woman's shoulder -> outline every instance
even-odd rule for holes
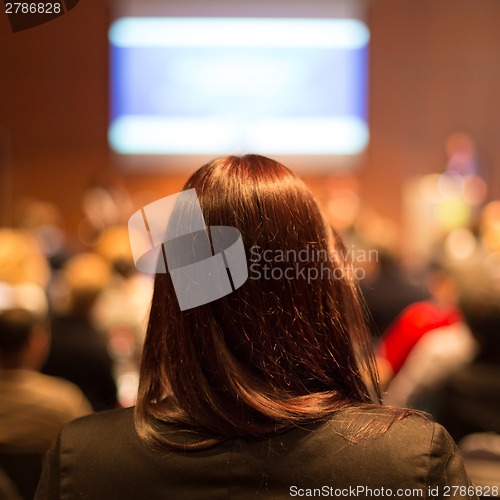
[[[333,415],[331,419],[326,422],[326,428],[331,427],[341,433],[351,433],[361,430],[360,435],[368,435],[376,438],[384,436],[389,439],[391,436],[402,435],[417,434],[426,435],[433,432],[439,425],[426,413],[419,411],[408,409],[385,406],[369,405],[370,406],[350,407],[340,411]]]
[[[371,448],[374,453],[377,449],[384,450],[390,450],[392,455],[402,455],[411,453],[420,454],[424,452],[431,453],[432,447],[446,445],[453,449],[455,444],[444,428],[422,412],[379,406],[381,407],[355,408],[350,408],[335,415],[322,426],[320,435],[336,435],[356,449]]]
[[[426,496],[428,486],[451,484],[468,486],[469,482],[460,454],[455,443],[444,428],[423,415],[411,413],[404,417],[393,420],[395,410],[381,407],[377,409],[363,409],[340,412],[312,432],[308,432],[282,439],[281,443],[287,450],[284,454],[288,459],[276,462],[282,474],[286,474],[292,457],[306,457],[318,483],[329,484],[334,476],[336,484],[344,487],[385,485],[385,487],[395,489],[406,486],[420,489],[419,495]],[[386,423],[393,423],[384,430]]]
[[[122,436],[134,432],[134,407],[117,409],[97,412],[74,420],[64,426],[61,432],[61,439],[66,440],[77,439],[79,443],[84,443],[88,439],[94,442],[101,436],[105,436],[108,439],[115,436]]]
[[[377,408],[353,408],[338,412],[326,421],[312,429],[301,429],[281,438],[284,443],[288,443],[291,449],[297,449],[298,453],[313,454],[326,460],[330,459],[332,464],[339,461],[352,464],[353,468],[370,466],[374,469],[386,467],[393,470],[403,470],[406,463],[410,467],[420,466],[422,474],[431,466],[441,460],[446,461],[447,457],[458,453],[455,443],[443,427],[424,414],[413,412],[405,413],[393,408],[379,407]]]
[[[128,422],[133,424],[134,407],[129,407],[127,408],[120,408],[96,412],[74,420],[68,425],[81,427],[90,426],[98,426],[115,425],[116,423],[120,423],[124,424]]]

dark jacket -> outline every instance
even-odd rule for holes
[[[139,438],[134,429],[132,408],[97,414],[74,421],[65,427],[48,455],[36,499],[191,499],[226,499],[267,498],[276,499],[306,496],[337,496],[365,498],[388,495],[388,488],[395,498],[399,489],[418,489],[421,493],[407,492],[398,496],[428,498],[433,491],[432,498],[453,497],[454,489],[446,490],[447,486],[463,487],[461,494],[456,490],[456,496],[462,498],[477,498],[464,490],[470,485],[459,452],[444,428],[417,415],[394,423],[388,432],[378,438],[369,438],[351,445],[345,437],[350,420],[339,415],[328,422],[306,429],[298,428],[270,438],[257,441],[228,440],[211,449],[193,452],[153,451]],[[375,414],[368,410],[360,414],[364,423],[369,424]],[[171,433],[172,429],[165,425],[164,432]]]

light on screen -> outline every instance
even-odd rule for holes
[[[249,151],[267,154],[357,154],[365,148],[369,137],[366,116],[368,30],[362,22],[351,19],[170,18],[121,18],[111,26],[109,36],[111,47],[112,118],[109,133],[110,144],[116,152],[124,154],[220,154]]]

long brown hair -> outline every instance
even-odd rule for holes
[[[260,438],[300,424],[323,419],[342,409],[380,404],[380,391],[368,332],[355,281],[348,262],[342,258],[342,241],[326,224],[316,203],[304,183],[283,165],[259,155],[246,155],[241,157],[231,156],[212,161],[193,174],[184,188],[195,188],[207,225],[233,226],[241,232],[250,267],[249,279],[236,291],[216,301],[185,311],[180,310],[169,274],[157,274],[142,361],[135,424],[139,435],[152,445],[199,449],[229,438]],[[180,444],[160,431],[160,421],[177,423],[180,429],[190,430],[200,437],[191,444]],[[270,264],[281,271],[265,277],[255,255],[266,250],[268,256],[281,255]],[[316,267],[321,272],[316,279],[309,279],[308,274],[284,275],[285,265],[294,269]],[[289,257],[309,247],[309,259],[291,262]],[[315,255],[329,258],[312,258],[312,248]]]

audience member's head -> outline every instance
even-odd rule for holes
[[[63,271],[63,280],[67,289],[69,304],[69,310],[74,313],[87,315],[90,312],[99,294],[109,283],[110,275],[109,265],[103,258],[96,254],[90,253],[82,253],[76,255],[68,260],[65,265]]]
[[[301,180],[278,162],[256,155],[216,159],[195,172],[184,187],[195,189],[207,226],[231,226],[240,230],[249,266],[249,279],[234,292],[218,300],[184,311],[180,310],[170,274],[157,274],[147,335],[143,356],[136,420],[138,432],[150,442],[166,442],[156,430],[151,416],[177,420],[215,437],[260,436],[299,423],[326,417],[337,409],[377,401],[378,387],[369,337],[358,297],[356,283],[342,243],[325,221],[313,197]],[[265,274],[264,265],[269,265],[273,272]]]
[[[0,281],[13,285],[30,283],[35,284],[41,287],[45,287],[49,277],[49,267],[47,262],[35,237],[23,231],[5,228],[0,230]]]
[[[126,277],[135,271],[133,258],[131,253],[127,226],[113,226],[106,229],[100,242],[96,249],[99,255],[108,261],[113,270],[120,275]]]
[[[455,263],[448,264],[441,255],[430,262],[427,272],[427,286],[430,294],[434,301],[444,306],[455,306],[457,302],[458,298],[456,271],[456,267]]]
[[[39,369],[43,363],[47,354],[49,345],[47,331],[43,320],[35,314],[25,309],[17,308],[0,311],[0,368],[5,369],[19,369],[23,368],[32,369]]]

